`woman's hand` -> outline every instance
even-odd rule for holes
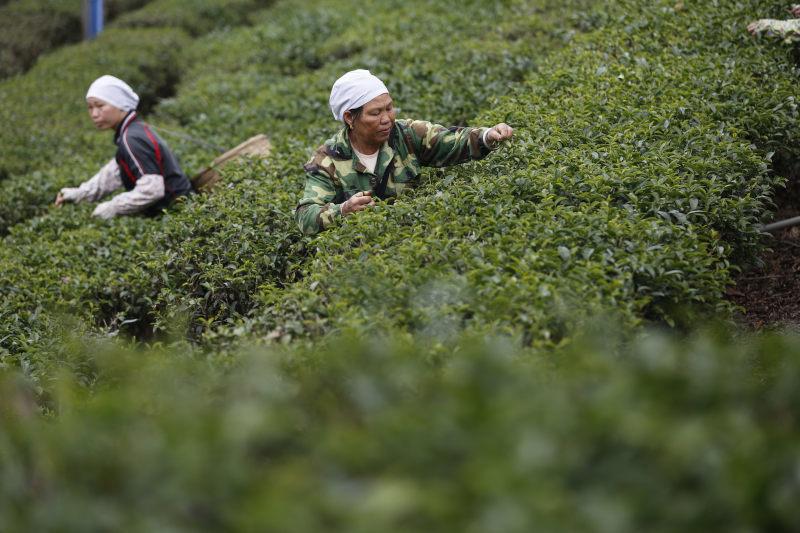
[[[764,32],[768,26],[769,22],[769,19],[760,19],[750,23],[747,27],[747,31],[752,35],[758,35]]]
[[[797,17],[800,17],[800,4],[795,4],[790,8],[790,12],[793,16]]]
[[[513,129],[508,125],[504,123],[500,123],[490,128],[490,129],[487,135],[486,140],[493,146],[499,143],[508,139],[512,138],[513,134]]]
[[[66,201],[62,193],[60,192],[59,191],[55,200],[54,205],[57,207],[61,207]]]
[[[341,212],[344,217],[352,213],[360,211],[375,205],[374,199],[372,197],[372,191],[364,191],[357,193],[343,203],[341,205]]]

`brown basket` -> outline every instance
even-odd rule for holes
[[[212,162],[210,166],[204,169],[194,176],[191,180],[194,187],[198,191],[211,189],[220,179],[220,174],[216,171],[228,163],[240,157],[245,156],[260,158],[264,158],[268,156],[271,150],[271,144],[268,138],[263,134],[259,134],[249,139],[232,149],[219,156]]]

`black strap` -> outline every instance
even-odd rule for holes
[[[396,158],[392,157],[383,174],[379,181],[375,185],[373,191],[375,196],[384,201],[387,198],[386,191],[389,179],[394,172]],[[397,142],[393,131],[393,134],[389,142],[391,148],[394,154],[397,154]]]
[[[394,173],[394,163],[395,159],[393,158],[387,166],[380,180],[375,184],[374,192],[377,197],[382,200],[386,200],[386,190],[390,176]]]

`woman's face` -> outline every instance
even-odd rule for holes
[[[91,97],[87,99],[88,111],[93,122],[97,129],[102,130],[115,128],[124,119],[126,112],[106,102],[95,97]]]
[[[352,115],[348,121],[351,125],[354,134],[365,142],[375,146],[379,146],[389,139],[390,134],[395,122],[396,114],[391,96],[387,93],[375,98],[364,105],[362,113],[358,117],[353,120]]]

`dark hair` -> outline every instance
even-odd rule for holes
[[[364,108],[363,104],[362,106],[349,110],[350,113],[354,122],[362,115]],[[352,129],[353,128],[349,125],[348,124],[348,128]]]

